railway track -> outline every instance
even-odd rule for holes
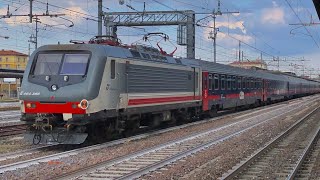
[[[320,157],[320,134],[318,130],[318,133],[316,137],[314,139],[309,145],[307,151],[305,151],[305,153],[302,157],[299,163],[298,162],[299,166],[296,169],[295,173],[294,174],[294,179],[298,180],[302,180],[315,179],[317,175],[314,175],[312,174],[314,170],[313,169],[315,166],[317,162],[317,158]]]
[[[113,144],[120,144],[124,142],[132,140],[136,140],[147,137],[153,135],[159,134],[175,130],[177,129],[186,128],[186,127],[200,124],[225,118],[232,117],[243,118],[247,117],[261,113],[273,110],[280,108],[285,105],[288,104],[295,102],[297,100],[293,100],[287,102],[265,107],[261,107],[253,110],[249,110],[242,112],[235,113],[221,116],[210,120],[204,120],[191,123],[178,126],[169,128],[162,130],[158,130],[154,132],[147,133],[129,138],[104,144],[100,146],[94,146],[91,148],[85,148],[82,150],[87,151],[92,150],[98,148],[98,147],[103,148]],[[10,159],[15,159],[23,156],[27,156],[36,153],[40,152],[44,148],[36,148],[34,149],[26,150],[24,151],[0,155],[0,162],[3,161]],[[35,159],[28,161],[22,161],[18,164],[14,163],[10,165],[1,166],[0,168],[0,172],[3,172],[7,170],[13,170],[19,167],[27,167],[30,163],[33,164],[37,164],[38,161],[46,159],[50,160],[53,159],[57,159],[54,157],[42,157],[44,158]],[[71,153],[67,152],[61,155],[69,156],[68,155],[68,154],[72,155],[73,151],[69,152]],[[82,152],[81,148],[79,151]]]
[[[243,120],[241,118],[247,119],[256,118],[267,118],[266,113],[274,117],[277,113],[279,116],[289,112],[286,111],[294,111],[298,106],[302,107],[317,100],[318,99],[302,99],[293,101],[289,101],[284,103],[278,104],[271,106],[258,108],[254,110],[249,110],[241,112],[225,115],[215,118],[208,120],[199,121],[192,123],[174,127],[162,130],[158,130],[135,136],[128,138],[113,141],[102,144],[81,148],[59,153],[28,160],[18,162],[1,166],[0,167],[0,174],[6,171],[15,170],[21,168],[27,167],[31,165],[37,164],[40,162],[48,162],[52,160],[56,160],[62,158],[83,153],[89,151],[100,149],[113,146],[131,141],[145,138],[149,136],[157,135],[163,133],[191,126],[221,119],[226,118],[234,118],[240,120],[236,123],[230,123],[222,127],[231,126],[237,124],[245,124],[249,125]],[[22,152],[21,155],[17,154],[13,154],[9,157],[15,158],[26,155],[31,152]],[[230,132],[228,136],[230,138],[240,132],[242,130],[238,130],[240,131],[234,133]],[[199,149],[205,148],[205,144],[204,146]],[[302,100],[305,103],[301,103]],[[221,141],[224,139],[221,137]],[[0,158],[1,161],[1,155]]]
[[[240,121],[218,128],[213,129],[176,140],[148,149],[104,162],[96,165],[67,174],[61,176],[54,179],[57,179],[109,179],[134,179],[174,162],[205,149],[211,146],[222,142],[240,134],[264,123],[280,117],[288,113],[296,111],[296,107],[287,112],[281,112],[281,109],[274,110],[278,115],[273,116],[272,118],[260,115],[257,121],[253,122],[251,118]]]
[[[21,116],[21,112],[19,111],[0,111],[0,120],[10,119],[15,118],[19,118]]]
[[[0,162],[5,161],[11,159],[19,158],[19,157],[31,155],[32,154],[41,152],[50,148],[54,146],[57,146],[55,145],[48,145],[44,146],[30,149],[23,150],[21,151],[8,153],[2,154],[0,156]]]
[[[20,110],[20,106],[11,106],[9,107],[0,107],[0,112],[3,111],[17,110]]]
[[[278,136],[264,147],[258,150],[256,153],[239,164],[226,174],[220,178],[228,180],[231,179],[295,179],[307,177],[312,170],[312,166],[315,162],[316,155],[319,155],[319,144],[320,123],[318,118],[320,114],[320,106],[313,111],[301,119],[284,132]],[[313,157],[311,161],[306,160],[307,156],[311,151],[311,155],[308,157]],[[313,146],[318,145],[318,149]]]
[[[4,126],[0,127],[0,137],[2,137],[14,135],[18,135],[24,133],[26,131],[27,125],[25,124],[15,124],[17,125],[12,125]]]

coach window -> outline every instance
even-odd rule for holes
[[[258,89],[261,89],[261,79],[258,79]]]
[[[213,83],[212,80],[212,74],[209,74],[209,90],[212,90]]]
[[[251,89],[254,89],[254,79],[251,79]]]
[[[231,76],[227,76],[227,89],[230,90],[231,88]]]
[[[115,79],[115,75],[116,73],[115,70],[116,72],[115,67],[115,60],[111,60],[111,79]]]
[[[198,82],[198,78],[199,80],[198,73],[195,73],[195,86],[197,90],[199,85]]]
[[[255,89],[258,89],[258,79],[255,79],[254,83]]]
[[[252,81],[251,79],[252,89],[255,89],[255,79],[252,79]]]
[[[237,85],[239,90],[241,90],[242,78],[243,77],[237,77],[237,82],[238,84]]]
[[[250,78],[247,78],[246,81],[246,88],[248,89],[252,88],[250,86]]]
[[[214,77],[214,90],[219,90],[219,75],[215,74]]]
[[[232,79],[232,86],[233,90],[236,90],[237,88],[236,80],[236,76],[233,76]]]
[[[221,90],[225,90],[225,75],[221,75],[221,84],[220,82],[221,86]]]

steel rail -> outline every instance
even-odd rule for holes
[[[15,163],[2,166],[0,166],[0,173],[2,173],[6,171],[14,170],[20,168],[28,167],[28,166],[33,164],[37,164],[40,162],[44,162],[52,160],[55,160],[63,157],[67,157],[73,155],[85,152],[108,147],[125,143],[129,141],[131,141],[145,138],[151,136],[160,134],[178,129],[180,129],[195,125],[209,122],[235,116],[240,115],[247,112],[251,112],[257,110],[267,110],[275,107],[276,106],[271,106],[266,108],[264,107],[260,109],[259,108],[252,110],[252,109],[245,111],[232,114],[225,115],[215,118],[209,119],[211,120],[204,120],[179,126],[168,128],[163,130],[159,130],[148,132],[144,134],[138,135],[131,137],[113,141],[101,144],[90,146],[73,150],[55,154],[28,160]],[[288,103],[283,103],[285,104],[277,104],[276,107],[283,105],[284,105],[284,106],[277,109],[272,111],[280,110],[279,109],[285,108],[288,106],[285,106]],[[301,99],[297,99],[299,100],[292,100],[292,105],[298,104]],[[311,103],[315,101],[316,101],[317,98],[312,101],[307,103]],[[257,117],[262,115],[264,114],[260,114],[255,117]],[[228,124],[224,126],[230,126],[230,124]],[[243,122],[243,120],[238,122],[238,123]]]
[[[291,173],[287,179],[293,180],[301,167],[307,156],[310,152],[314,146],[318,139],[320,134],[320,126],[317,131],[308,145],[305,149],[302,155],[298,161],[296,166],[294,168]]]
[[[230,125],[218,128],[214,128],[207,131],[195,134],[172,141],[144,150],[131,154],[121,157],[113,159],[94,165],[69,173],[60,176],[53,179],[62,179],[81,178],[85,175],[85,179],[96,178],[98,177],[90,177],[90,174],[102,169],[107,169],[102,171],[107,171],[112,173],[106,176],[101,175],[101,178],[107,178],[110,176],[118,176],[115,178],[124,179],[131,179],[136,178],[151,171],[182,158],[216,144],[231,138],[240,134],[261,124],[272,120],[294,111],[300,107],[297,107],[271,118],[266,118],[265,120],[258,122],[243,129],[227,134],[222,137],[215,139],[203,140],[206,138],[208,139],[209,135],[221,130],[223,130],[236,124],[246,124],[245,121],[249,121],[250,118],[230,124]],[[117,174],[115,174],[107,168],[116,168],[117,165],[123,166],[130,163],[133,162],[137,165],[142,166],[147,163],[153,163],[150,165],[145,167],[139,168],[130,172],[130,167],[127,171],[126,175],[119,175],[124,172]],[[157,161],[156,160],[150,160],[148,156],[152,153],[160,152],[164,152],[163,148],[164,149],[169,149],[173,146],[178,146],[182,144],[180,148],[176,148],[169,151],[172,152],[173,150],[176,154],[169,154],[173,156]],[[198,138],[202,138],[199,144],[193,142],[193,143],[186,144],[191,140],[195,140]],[[143,160],[143,164],[139,164],[139,158]],[[182,149],[187,146],[192,148],[185,150]],[[142,157],[148,157],[147,160]],[[273,111],[280,110],[278,109]],[[86,174],[89,174],[87,177]],[[294,106],[294,104],[290,106]],[[255,117],[259,117],[260,115]],[[204,137],[207,135],[208,137]],[[167,154],[169,152],[165,152]]]
[[[291,126],[284,132],[277,136],[277,137],[260,149],[246,160],[239,165],[234,169],[228,173],[222,176],[220,179],[229,180],[236,178],[237,175],[239,174],[251,165],[255,160],[268,151],[273,147],[280,141],[284,139],[286,137],[298,127],[306,120],[317,112],[320,108],[319,106],[312,111],[303,117],[298,121]]]

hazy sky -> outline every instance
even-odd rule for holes
[[[280,69],[287,71],[294,71],[294,65],[299,72],[304,63],[310,70],[320,68],[320,37],[319,33],[320,25],[309,26],[293,25],[289,24],[320,22],[311,0],[306,1],[298,0],[221,0],[221,12],[241,12],[236,14],[226,14],[217,17],[217,26],[219,30],[217,41],[217,58],[220,63],[227,63],[236,60],[236,53],[239,48],[239,39],[241,43],[241,49],[244,53],[244,60],[254,60],[260,57],[261,53],[271,69],[276,69],[277,62],[272,60],[279,56],[280,60]],[[97,34],[97,0],[70,0],[66,1],[52,0],[34,0],[33,14],[42,14],[46,12],[46,3],[49,2],[49,14],[60,13],[66,14],[61,18],[40,17],[38,41],[39,46],[47,44],[67,43],[71,40],[88,40]],[[144,2],[146,10],[160,10],[164,11],[181,10],[192,10],[198,13],[209,13],[217,8],[217,0],[124,0],[124,4],[120,5],[118,0],[103,0],[103,10],[107,12],[126,11],[134,12],[143,10]],[[28,17],[12,17],[0,19],[0,49],[10,49],[28,53],[29,37],[35,34],[35,24],[28,23]],[[142,43],[149,43],[153,45],[161,39],[155,38],[150,42],[142,42],[143,35],[149,32],[164,32],[170,36],[171,43],[162,41],[161,44],[167,52],[172,51],[175,44],[178,48],[176,56],[186,56],[185,47],[176,45],[177,26],[166,27],[141,27],[137,28],[127,27],[120,27],[118,33],[123,43],[131,44],[135,42]],[[196,57],[208,60],[213,60],[212,40],[208,39],[209,33],[212,29],[204,27],[196,27]],[[0,0],[0,15],[6,15],[8,4],[13,15],[29,14],[29,0]],[[198,23],[209,27],[213,25],[213,18],[209,17]],[[197,21],[207,15],[196,15]],[[32,53],[35,44],[30,44]],[[298,61],[305,57],[305,62]],[[1,38],[8,35],[9,39]],[[67,27],[73,23],[74,27]]]

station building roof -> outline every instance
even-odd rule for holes
[[[27,56],[29,55],[25,54],[15,51],[11,50],[6,50],[2,49],[1,51],[0,49],[0,56]]]

